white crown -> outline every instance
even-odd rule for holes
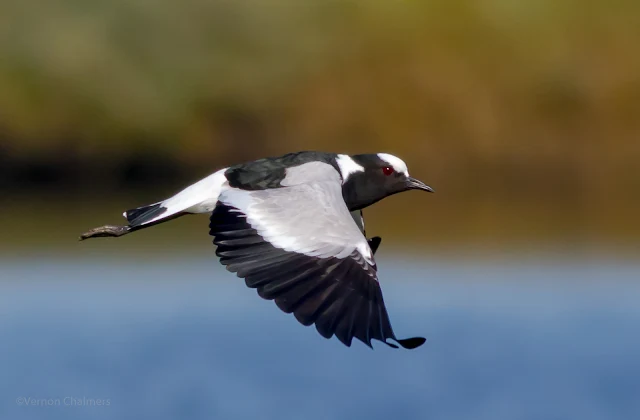
[[[393,155],[385,153],[377,153],[378,157],[392,166],[395,171],[399,173],[403,173],[407,176],[409,175],[407,166],[405,162],[399,158]]]

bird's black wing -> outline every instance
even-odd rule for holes
[[[425,342],[424,338],[397,339],[391,326],[378,280],[373,255],[366,240],[353,221],[342,199],[339,178],[336,182],[317,182],[269,190],[253,191],[230,189],[221,194],[219,203],[211,217],[210,230],[222,264],[245,280],[248,287],[255,288],[261,297],[275,301],[278,307],[285,312],[294,314],[297,320],[304,325],[315,325],[321,335],[328,338],[334,335],[348,347],[354,337],[371,347],[371,340],[376,339],[394,347],[388,340],[394,340],[405,348],[416,348]]]

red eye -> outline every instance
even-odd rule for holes
[[[383,167],[382,170],[384,174],[384,175],[388,176],[394,173],[394,169],[392,167],[386,166],[387,167]]]

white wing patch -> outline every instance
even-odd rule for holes
[[[363,172],[365,171],[364,167],[355,162],[350,156],[343,154],[339,154],[336,160],[340,170],[342,176],[343,184],[347,180],[350,175],[357,172]]]
[[[403,173],[405,176],[409,175],[407,166],[405,162],[401,159],[393,155],[385,153],[378,153],[378,157],[393,167],[395,171],[399,173]]]
[[[220,201],[237,209],[245,215],[249,224],[267,241],[276,247],[289,252],[294,252],[320,258],[347,258],[355,251],[359,252],[369,265],[374,265],[372,252],[365,238],[351,216],[343,200],[340,180],[315,182],[274,189],[251,191],[227,188],[220,194]],[[335,172],[329,164],[326,169]]]

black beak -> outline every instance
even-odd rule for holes
[[[410,177],[408,177],[406,183],[407,189],[415,189],[429,192],[433,193],[434,191],[433,189],[424,183],[414,178]]]

